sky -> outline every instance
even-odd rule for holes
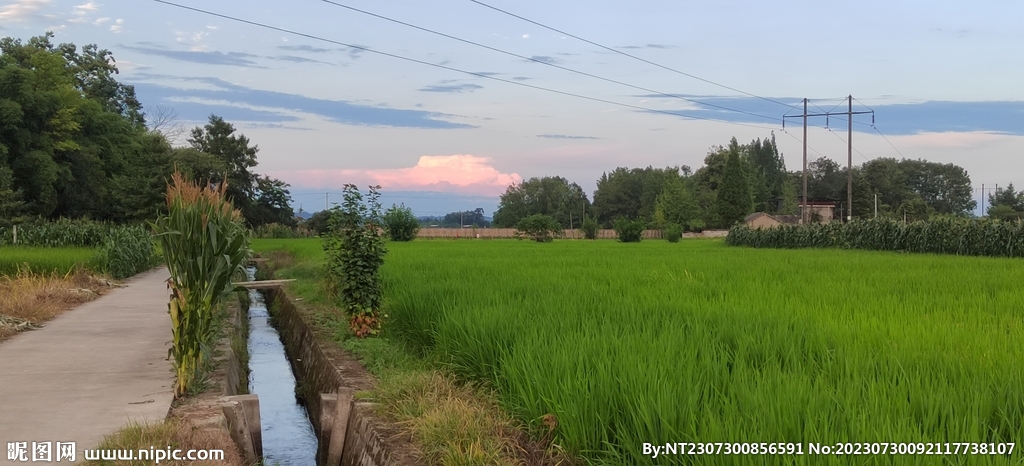
[[[290,183],[295,207],[312,212],[339,200],[343,184],[381,184],[385,206],[402,202],[422,216],[480,207],[490,216],[508,185],[533,177],[561,176],[579,184],[591,196],[602,173],[620,167],[701,166],[709,150],[734,138],[742,143],[774,136],[790,170],[801,169],[802,133],[799,115],[806,97],[812,113],[847,110],[846,95],[854,96],[853,111],[874,111],[854,117],[854,165],[879,157],[913,158],[960,165],[968,171],[980,204],[982,186],[1024,185],[1024,53],[1024,1],[1001,1],[715,2],[568,0],[563,1],[507,0],[370,1],[366,0],[218,1],[174,0],[180,5],[241,19],[246,23],[149,0],[0,0],[0,36],[26,39],[53,30],[56,43],[95,44],[114,53],[122,82],[133,85],[152,122],[158,114],[176,116],[166,127],[189,128],[204,124],[210,113],[222,116],[259,147],[257,170]],[[846,166],[847,121],[841,117],[809,118],[808,158],[829,157]]]

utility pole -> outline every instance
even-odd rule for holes
[[[981,193],[981,216],[983,217],[985,213],[985,186],[986,185],[982,184]]]
[[[803,98],[803,140],[802,144],[803,166],[802,173],[803,195],[801,213],[801,223],[806,225],[808,222],[807,206],[808,198],[808,184],[807,161],[807,120],[808,116],[807,111],[808,98]]]
[[[848,188],[847,217],[846,216],[848,222],[852,220],[852,126],[853,120],[852,101],[853,99],[851,93],[848,97],[848,139]]]
[[[329,193],[325,193],[325,210],[329,210]]]
[[[807,121],[808,117],[816,117],[845,114],[848,120],[848,129],[849,133],[848,140],[848,206],[846,211],[848,220],[852,218],[852,121],[853,115],[862,114],[874,114],[874,110],[853,112],[852,108],[852,94],[848,96],[849,103],[847,112],[829,112],[810,114],[807,113],[807,106],[809,99],[803,98],[803,113],[800,115],[783,115],[783,128],[785,128],[785,119],[789,118],[802,117],[803,123],[803,199],[801,217],[801,222],[804,224],[808,223],[807,206],[809,201],[808,196],[807,148]]]
[[[878,211],[878,195],[876,192],[874,195],[874,218],[877,219]]]

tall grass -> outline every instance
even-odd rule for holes
[[[394,243],[383,271],[389,331],[448,364],[462,376],[495,386],[504,407],[538,427],[549,413],[557,420],[555,443],[595,464],[650,464],[640,448],[643,442],[801,442],[863,442],[1024,442],[1024,366],[1024,333],[1019,312],[1024,306],[1024,268],[1018,260],[827,250],[784,251],[729,248],[717,241],[690,241],[675,245],[659,241],[641,244],[565,242],[546,245],[518,242],[428,242]],[[658,462],[705,464],[1012,464],[1017,461],[1007,456],[811,456],[663,457]]]
[[[200,380],[212,349],[217,332],[216,314],[222,301],[233,291],[232,279],[244,280],[246,263],[251,254],[249,247],[249,235],[239,211],[235,210],[225,196],[226,185],[222,184],[219,189],[204,187],[184,179],[181,174],[176,172],[167,191],[168,214],[159,218],[153,226],[161,243],[163,256],[171,276],[170,285],[172,293],[169,309],[172,322],[172,347],[170,351],[174,358],[176,373],[175,395],[180,397],[191,391],[196,381]]]

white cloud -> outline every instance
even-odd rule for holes
[[[76,13],[80,12],[83,14],[90,11],[97,11],[100,5],[91,1],[84,4],[73,7],[76,11]]]
[[[11,4],[0,8],[0,22],[15,21],[25,20],[42,7],[50,3],[50,0],[19,0]]]
[[[210,47],[202,43],[205,37],[209,35],[209,32],[205,31],[190,32],[186,31],[174,31],[177,37],[176,42],[189,46],[189,50],[194,52],[205,51]]]
[[[101,26],[105,23],[111,20],[112,19],[108,17],[104,17],[96,20],[92,23],[96,26]]]
[[[525,39],[527,39],[531,36],[528,34],[523,34],[522,38]]]
[[[118,18],[115,22],[116,24],[111,25],[110,27],[110,31],[116,34],[122,32],[122,27],[124,22],[123,19]]]

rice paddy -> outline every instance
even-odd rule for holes
[[[969,442],[1024,444],[1024,377],[1021,314],[1024,309],[1024,261],[1009,259],[841,250],[767,250],[725,246],[721,241],[688,240],[674,245],[660,240],[633,244],[596,241],[558,241],[548,244],[514,241],[419,241],[390,244],[384,267],[386,331],[467,378],[492,385],[505,409],[536,428],[538,437],[555,424],[554,443],[594,464],[648,464],[653,460],[642,444],[662,445],[675,442],[792,443],[801,445],[804,455],[700,455],[658,456],[656,464],[1019,464],[1019,450],[1009,455],[885,455],[851,456],[810,455],[809,445],[860,442],[948,443]],[[293,244],[303,255],[312,256],[316,241]]]
[[[16,275],[20,270],[43,274],[58,273],[65,274],[79,266],[89,268],[99,268],[101,260],[98,256],[99,249],[86,247],[45,247],[23,246],[0,246],[0,275]]]

